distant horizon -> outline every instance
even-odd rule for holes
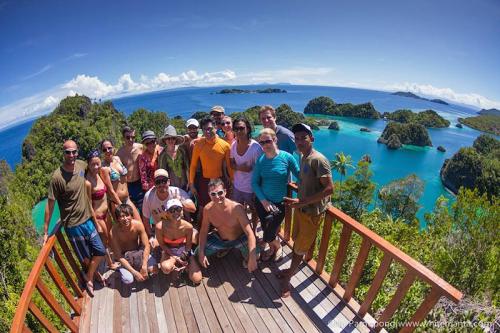
[[[212,89],[217,90],[221,88],[240,87],[263,86],[293,86],[322,87],[338,88],[388,93],[392,94],[403,90],[388,90],[364,88],[337,86],[339,85],[300,84],[297,84],[282,82],[274,84],[272,83],[263,83],[241,84],[227,85],[205,86],[187,86],[167,88],[149,91],[135,92],[102,98],[93,98],[83,94],[79,94],[77,95],[89,97],[93,101],[98,101],[101,103],[108,101],[112,101],[126,98],[158,93],[187,89]],[[11,128],[37,119],[54,111],[54,110],[59,104],[60,100],[55,106],[39,113],[34,114],[27,117],[14,120],[8,123],[0,123],[0,132]],[[475,106],[453,102],[444,98],[439,98],[451,104],[467,108],[475,111],[479,111],[482,109]],[[437,96],[435,96],[420,94],[415,94],[420,97],[433,98]],[[61,98],[61,100],[67,97],[72,97],[69,95]],[[403,91],[407,93],[411,91]]]

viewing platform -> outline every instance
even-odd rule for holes
[[[291,282],[293,287],[291,297],[280,298],[280,283],[273,273],[289,266],[293,241],[292,210],[287,209],[284,226],[280,233],[284,245],[285,259],[275,264],[259,263],[259,270],[251,274],[242,267],[240,254],[233,251],[223,258],[210,258],[210,266],[205,270],[202,284],[195,286],[185,283],[186,279],[175,280],[161,273],[145,282],[124,286],[116,274],[110,276],[108,287],[96,288],[94,297],[90,298],[79,286],[81,267],[75,259],[58,224],[42,249],[28,278],[11,327],[11,332],[29,332],[27,314],[31,313],[30,321],[37,321],[50,332],[61,330],[75,332],[327,332],[374,332],[385,331],[382,324],[390,322],[412,285],[418,281],[428,286],[429,292],[399,332],[410,332],[424,319],[442,296],[458,303],[463,294],[424,266],[364,226],[336,208],[329,208],[318,238],[319,248],[311,249]],[[375,319],[370,313],[372,305],[380,291],[385,278],[394,268],[393,263],[404,268],[404,273],[388,302]],[[355,291],[364,272],[364,266],[371,251],[377,251],[382,259],[363,299],[354,299]],[[353,265],[345,265],[349,246],[354,236],[362,238]],[[332,225],[340,222],[341,232],[332,252]],[[324,271],[326,258],[334,258],[331,272]],[[39,310],[44,302],[53,312]],[[341,282],[341,276],[348,276],[347,281]]]

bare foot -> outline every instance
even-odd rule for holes
[[[288,280],[286,279],[282,281],[281,286],[281,297],[284,298],[289,297],[291,294],[291,286]]]

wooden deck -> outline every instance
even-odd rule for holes
[[[260,264],[260,271],[252,274],[242,267],[240,254],[234,251],[222,259],[211,258],[211,265],[204,272],[203,283],[197,286],[185,283],[185,277],[175,281],[161,273],[147,282],[135,283],[130,286],[123,285],[115,272],[110,278],[110,286],[95,291],[95,297],[91,299],[87,298],[87,303],[81,317],[80,332],[242,332],[370,332],[364,321],[374,324],[375,320],[368,314],[361,321],[342,299],[308,267],[304,264],[292,280],[293,289],[292,297],[281,299],[279,282],[273,273],[279,268],[285,268],[291,264],[289,255],[277,264]],[[286,253],[290,255],[291,249],[286,247]]]

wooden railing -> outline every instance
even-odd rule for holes
[[[83,310],[85,293],[76,281],[82,282],[81,268],[74,258],[62,233],[61,228],[61,223],[58,223],[45,244],[42,248],[27,280],[14,317],[10,332],[31,332],[26,323],[26,317],[28,310],[39,321],[42,326],[50,332],[56,332],[58,331],[53,322],[52,323],[35,303],[33,298],[36,288],[43,300],[50,308],[65,326],[72,332],[77,332],[79,327],[79,321]],[[44,270],[48,274],[70,308],[72,313],[68,313],[50,290],[42,278]],[[56,244],[57,242],[64,255],[64,259]],[[67,264],[71,267],[72,274],[69,270]]]
[[[377,325],[373,328],[377,331],[381,330],[391,319],[398,309],[401,302],[414,282],[419,280],[430,286],[430,291],[409,321],[404,324],[400,332],[412,332],[419,323],[424,319],[441,297],[445,297],[458,304],[463,294],[426,267],[366,227],[338,209],[331,207],[326,211],[319,248],[316,260],[312,259],[315,243],[304,259],[312,269],[327,283],[333,288],[336,292],[361,319],[369,312],[372,304],[379,292],[392,262],[397,262],[404,267],[405,273],[397,288],[395,293],[377,320]],[[352,298],[361,276],[370,251],[373,246],[383,253],[383,258],[363,301],[359,303]],[[361,246],[348,280],[344,289],[339,283],[343,265],[347,257],[347,251],[353,232],[362,238]],[[332,224],[335,219],[343,225],[337,250],[331,273],[327,273],[324,269],[331,236]],[[293,248],[293,241],[291,237],[292,223],[292,209],[286,208],[285,225],[279,236]],[[290,184],[288,196],[298,189],[295,184]]]

